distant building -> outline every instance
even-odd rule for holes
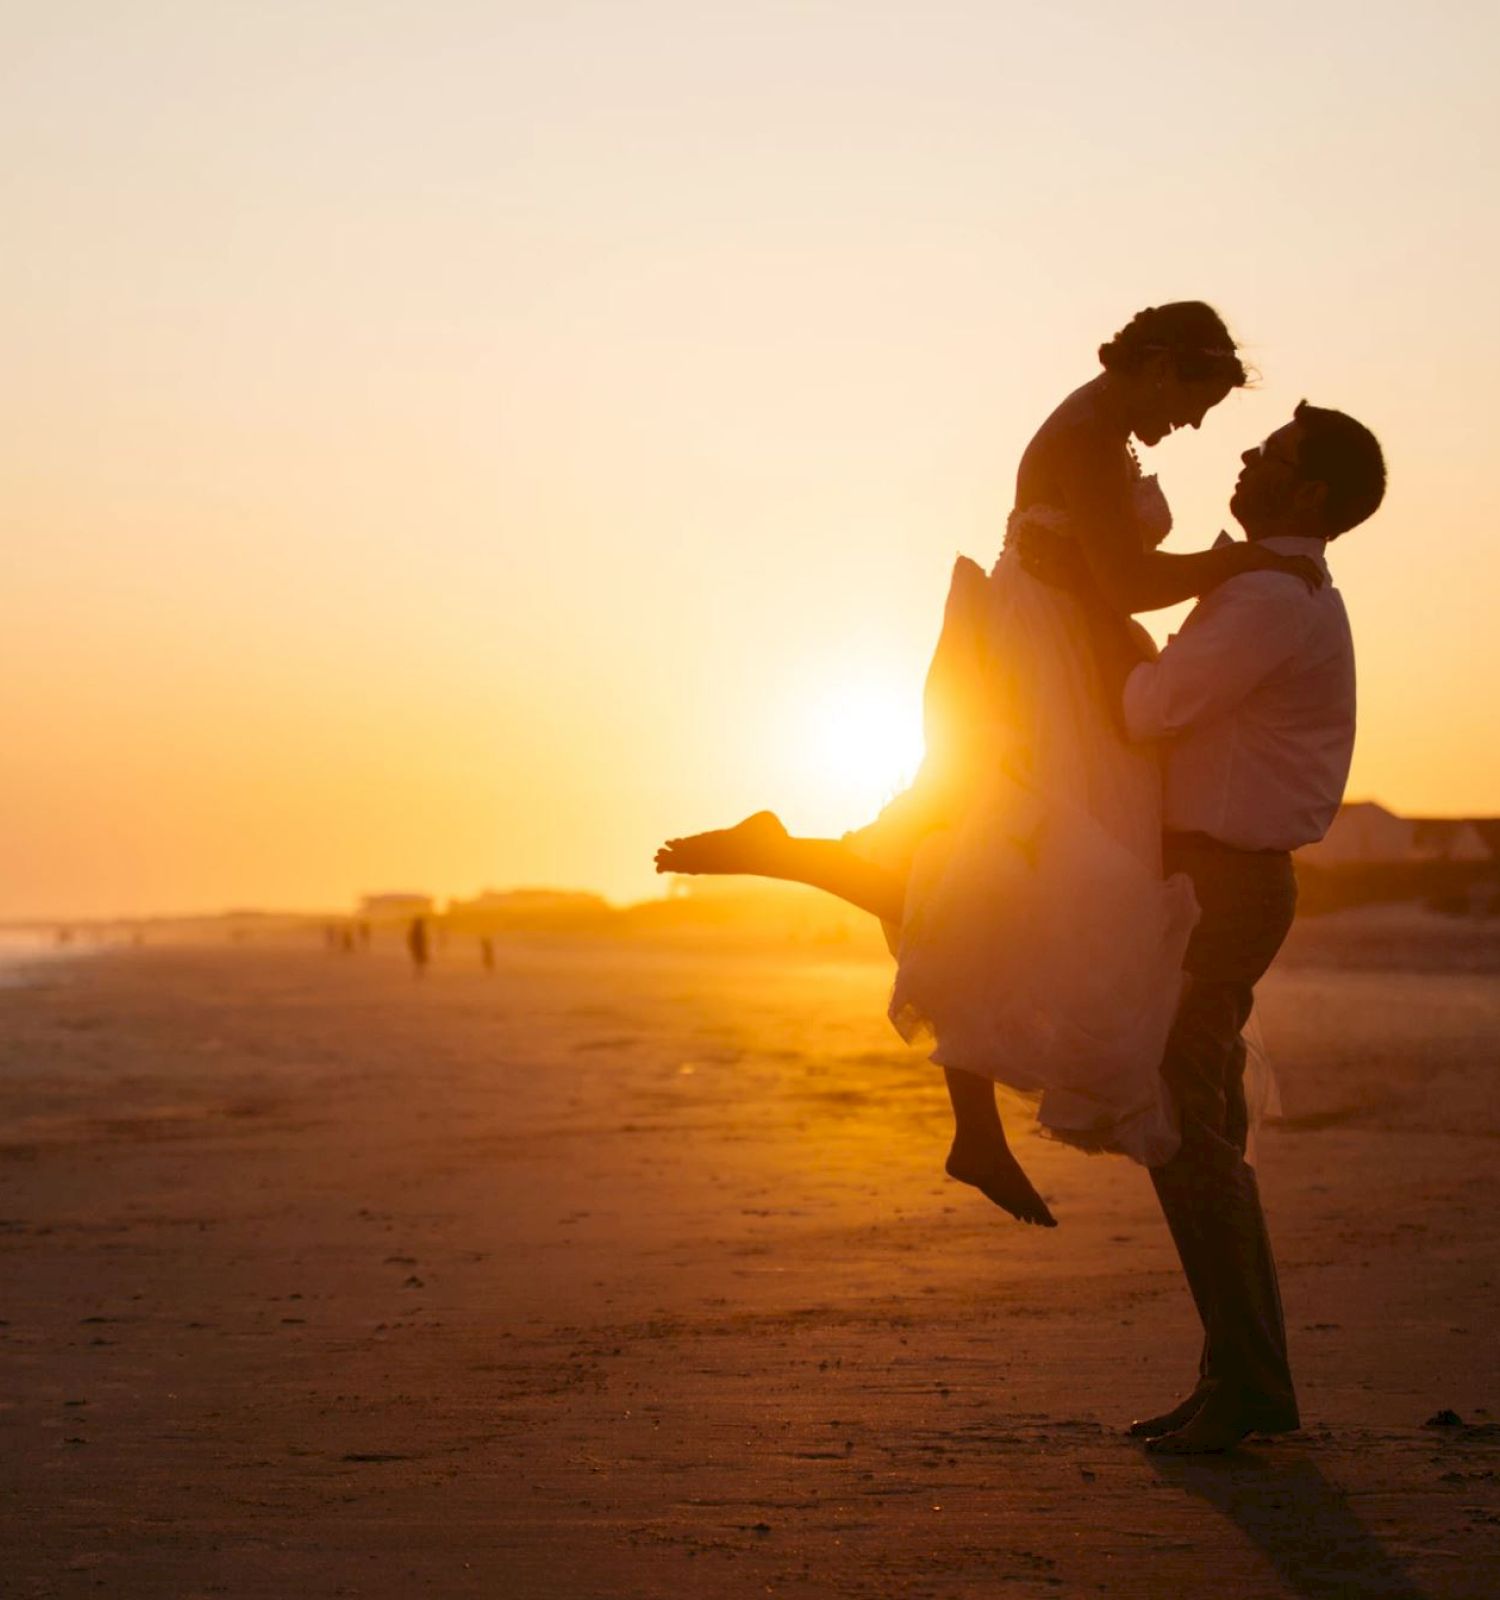
[[[1417,819],[1401,817],[1376,802],[1345,803],[1324,839],[1297,852],[1300,859],[1316,867],[1427,862],[1486,863],[1500,858],[1500,824],[1493,819]]]
[[[400,892],[375,893],[361,896],[358,915],[372,920],[407,919],[432,915],[434,910],[434,898],[424,894]]]
[[[517,930],[558,932],[599,930],[613,923],[616,914],[605,898],[589,892],[528,889],[497,891],[488,889],[468,900],[454,899],[448,903],[445,923],[460,930],[477,931]]]
[[[449,915],[463,915],[477,913],[512,913],[590,911],[607,907],[607,902],[600,896],[591,892],[542,889],[519,889],[503,891],[486,889],[470,900],[453,899],[448,904]]]
[[[1416,825],[1373,802],[1355,802],[1342,805],[1325,838],[1298,851],[1299,859],[1320,867],[1360,863],[1407,861],[1412,859]]]
[[[1414,823],[1414,851],[1418,859],[1463,862],[1484,862],[1492,859],[1492,851],[1476,822],[1464,819],[1417,819]]]

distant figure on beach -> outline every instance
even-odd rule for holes
[[[1159,1065],[1182,985],[1181,968],[1196,909],[1186,877],[1161,878],[1161,768],[1154,748],[1127,743],[1105,683],[1105,663],[1150,654],[1150,641],[1129,616],[1206,594],[1238,576],[1267,571],[1318,583],[1314,563],[1249,542],[1179,556],[1157,550],[1173,520],[1155,476],[1144,476],[1130,440],[1152,445],[1179,428],[1194,427],[1248,377],[1222,318],[1200,301],[1146,308],[1098,350],[1101,371],[1056,407],[1023,453],[1003,553],[988,573],[967,558],[957,560],[924,696],[926,756],[915,782],[869,826],[838,840],[792,839],[772,812],[758,813],[732,829],[673,840],[657,855],[658,872],[753,873],[813,884],[881,917],[898,967],[888,1015],[904,1039],[925,1041],[944,1072],[956,1126],[945,1170],[1024,1222],[1054,1226],[1052,1214],[1011,1153],[995,1103],[996,1081],[1037,1096],[1042,1131],[1089,1150],[1118,1150],[1149,1166],[1170,1157],[1179,1137]],[[1072,590],[1040,583],[1024,566],[1019,541],[1031,529],[1066,536],[1088,576]]]
[[[366,920],[361,920],[357,926],[358,940],[361,948],[367,951],[371,948],[372,935],[371,924]]]
[[[411,923],[407,937],[407,945],[415,977],[422,977],[430,960],[430,948],[428,927],[425,917],[417,916]]]
[[[495,969],[495,955],[494,942],[491,936],[486,935],[480,939],[480,954],[482,964],[486,972],[493,973]]]

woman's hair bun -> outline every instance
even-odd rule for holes
[[[1221,376],[1233,387],[1244,386],[1248,376],[1237,352],[1237,347],[1223,319],[1213,307],[1201,301],[1182,301],[1146,308],[1135,315],[1130,322],[1097,350],[1100,363],[1108,371],[1128,374],[1138,371],[1154,354],[1169,354],[1176,375],[1187,382]]]

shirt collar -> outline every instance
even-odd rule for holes
[[[1274,536],[1261,541],[1265,547],[1283,555],[1300,555],[1312,559],[1326,574],[1329,570],[1326,555],[1326,540],[1314,537],[1284,536]]]
[[[1268,549],[1284,555],[1301,555],[1312,559],[1325,573],[1329,571],[1326,556],[1326,540],[1314,537],[1288,536],[1275,536],[1258,541]],[[1215,542],[1215,548],[1239,542],[1226,532],[1221,532]]]

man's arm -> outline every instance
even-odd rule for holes
[[[1274,573],[1247,575],[1227,584],[1198,606],[1156,661],[1140,663],[1130,671],[1123,687],[1124,722],[1129,737],[1139,741],[1169,737],[1220,718],[1235,707],[1301,646],[1314,622],[1313,604],[1299,581]]]

